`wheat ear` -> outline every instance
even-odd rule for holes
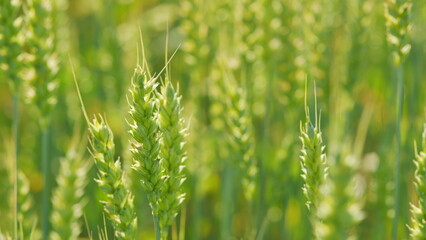
[[[151,77],[147,71],[138,66],[135,70],[132,80],[130,91],[132,98],[129,104],[130,108],[129,112],[133,120],[130,124],[130,133],[133,138],[132,148],[131,150],[134,163],[132,167],[139,173],[142,185],[147,193],[149,202],[154,216],[158,215],[158,209],[157,204],[162,180],[160,162],[158,156],[160,148],[158,137],[158,126],[155,115],[158,110],[158,102],[155,95],[155,90],[158,84],[155,78]]]
[[[52,197],[52,213],[50,219],[51,219],[52,229],[49,239],[56,240],[76,240],[79,236],[81,232],[81,223],[79,222],[83,214],[83,209],[87,200],[84,199],[84,189],[88,182],[87,175],[90,168],[90,162],[86,161],[78,154],[73,150],[68,153],[66,157],[62,159],[57,179],[58,185],[54,191]]]
[[[238,88],[230,84],[225,87],[226,91],[229,98],[227,102],[228,113],[229,115],[227,119],[229,128],[231,133],[231,140],[230,142],[237,156],[237,164],[241,170],[243,177],[242,183],[246,200],[251,203],[256,190],[256,181],[258,170],[256,163],[255,152],[254,154],[255,147],[254,132],[253,134],[252,121],[250,115],[246,92],[242,88]]]
[[[301,134],[300,139],[302,143],[301,157],[301,162],[302,176],[304,183],[302,190],[307,199],[306,205],[311,213],[311,221],[313,226],[316,226],[316,223],[320,221],[318,213],[318,207],[321,200],[321,195],[320,188],[325,182],[328,173],[328,169],[325,151],[325,146],[323,143],[320,122],[316,107],[315,108],[315,123],[312,123],[309,116],[309,110],[306,106],[306,102],[305,101],[306,113],[306,119],[304,124],[301,124]],[[314,234],[318,237],[318,233]]]
[[[91,135],[90,140],[92,148],[92,152],[98,171],[98,176],[96,180],[98,184],[106,194],[106,200],[102,202],[104,206],[104,210],[115,228],[115,237],[120,240],[134,240],[137,226],[137,220],[133,204],[133,196],[129,190],[125,182],[120,160],[114,160],[115,148],[112,132],[108,125],[100,115],[99,118],[95,116],[93,120],[89,125],[89,130]]]
[[[420,151],[417,151],[417,147],[415,147],[415,156],[414,163],[416,168],[415,171],[414,181],[416,189],[418,196],[418,202],[417,207],[415,204],[411,204],[411,211],[412,215],[411,222],[411,226],[409,226],[410,234],[411,239],[418,240],[422,239],[426,239],[426,123],[424,129],[422,136],[422,143]]]
[[[34,211],[34,201],[32,196],[30,192],[30,186],[29,181],[23,172],[19,171],[18,174],[18,181],[19,185],[18,192],[18,203],[19,207],[18,209],[19,231],[20,235],[23,240],[30,239],[31,235],[34,238],[39,236],[39,232],[35,230],[35,226],[37,222],[36,214],[35,216]]]
[[[178,90],[174,88],[167,76],[165,82],[161,88],[161,91],[158,97],[160,102],[158,117],[158,123],[161,133],[161,146],[160,151],[161,163],[164,170],[164,185],[162,186],[161,197],[159,205],[160,212],[159,217],[162,239],[166,240],[168,235],[168,229],[179,212],[181,205],[185,198],[185,193],[183,193],[181,187],[186,178],[183,172],[185,165],[186,153],[184,149],[186,130],[182,116],[181,97]]]

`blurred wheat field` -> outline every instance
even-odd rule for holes
[[[142,1],[130,0],[0,0],[0,200],[0,239],[153,239],[157,240],[238,239],[256,240],[265,239],[349,239],[426,239],[426,2],[411,0],[234,0],[146,0]]]

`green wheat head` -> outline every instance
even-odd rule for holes
[[[325,149],[322,139],[322,133],[320,127],[320,123],[317,118],[314,126],[310,119],[307,112],[306,120],[304,125],[301,124],[300,134],[301,133],[300,139],[302,143],[301,158],[302,177],[304,181],[303,192],[307,199],[307,205],[309,210],[316,214],[317,209],[320,201],[320,187],[325,182],[328,171]]]
[[[411,50],[411,46],[409,38],[410,33],[412,27],[409,20],[409,17],[412,6],[411,2],[408,0],[386,0],[385,5],[385,13],[387,32],[387,40],[392,49],[392,53],[395,65],[398,66],[403,62]]]
[[[245,197],[248,201],[252,200],[256,190],[256,180],[258,171],[256,163],[255,152],[254,153],[255,147],[254,135],[252,125],[251,115],[250,113],[246,94],[242,88],[236,88],[231,86],[227,86],[229,99],[227,106],[229,115],[227,119],[229,128],[231,132],[231,144],[239,159],[238,164],[243,174],[243,181],[242,181]]]
[[[89,130],[91,135],[90,140],[92,147],[92,154],[95,160],[95,163],[98,169],[98,177],[96,180],[98,184],[105,193],[107,198],[103,203],[105,211],[115,230],[115,238],[122,240],[131,240],[135,239],[137,224],[137,220],[133,204],[133,196],[129,190],[125,182],[120,160],[114,160],[115,148],[112,132],[108,125],[100,115],[99,118],[95,117],[89,125]]]
[[[56,104],[57,100],[56,96],[56,92],[58,81],[55,77],[59,69],[58,66],[58,60],[55,53],[55,37],[53,23],[52,2],[49,0],[29,0],[28,6],[29,5],[27,14],[29,19],[27,40],[30,54],[33,56],[30,62],[34,72],[32,75],[28,74],[27,82],[28,88],[26,92],[28,100],[34,103],[38,108],[42,116],[41,121],[42,126],[46,124],[49,120],[49,115],[52,109]]]
[[[16,0],[0,0],[0,73],[7,79],[11,80],[12,91],[14,92],[18,91],[21,80],[21,75],[24,65],[21,60],[23,56],[24,42],[25,42],[23,33],[24,19],[22,15],[22,1]]]
[[[134,72],[130,89],[131,97],[129,112],[133,121],[130,124],[130,133],[134,140],[132,144],[133,167],[139,174],[142,185],[147,193],[149,202],[154,216],[158,216],[158,201],[161,187],[163,182],[162,171],[160,164],[159,153],[160,149],[159,136],[159,129],[157,121],[158,101],[155,94],[156,88],[158,85],[155,78],[151,76],[146,70],[139,66],[137,66]]]
[[[416,146],[415,152],[415,156],[414,163],[416,168],[415,173],[415,185],[418,196],[418,202],[417,207],[415,204],[411,204],[411,211],[412,215],[411,224],[409,227],[411,239],[415,239],[418,240],[422,239],[426,239],[426,123],[424,129],[422,136],[422,143],[420,151],[418,151]]]
[[[168,228],[176,217],[185,198],[185,193],[182,192],[182,185],[186,178],[183,171],[185,167],[186,153],[184,149],[186,130],[182,116],[181,97],[178,89],[175,89],[167,76],[158,96],[159,100],[159,106],[158,123],[161,133],[161,138],[160,140],[161,146],[160,150],[161,164],[164,170],[164,182],[161,193],[161,199],[159,203],[160,214],[159,217],[160,226],[162,230],[162,239],[167,239],[168,232]]]
[[[80,221],[83,214],[83,209],[86,203],[84,196],[85,191],[84,190],[88,182],[87,175],[91,165],[84,159],[73,151],[71,151],[66,157],[62,159],[57,179],[58,185],[54,191],[52,197],[52,211],[50,221],[51,219],[52,229],[50,239],[55,240],[67,239],[74,240],[78,239],[81,232],[81,223]]]

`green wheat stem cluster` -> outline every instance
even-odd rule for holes
[[[416,168],[415,169],[414,181],[418,197],[418,204],[411,204],[411,212],[412,214],[411,223],[409,227],[411,239],[418,240],[422,239],[426,239],[426,123],[424,129],[422,136],[422,142],[421,147],[418,152],[417,146],[415,149],[415,154],[414,163]]]
[[[158,203],[161,192],[161,187],[164,181],[159,156],[160,147],[159,138],[159,129],[157,121],[158,104],[158,100],[155,92],[158,85],[157,78],[151,76],[147,68],[145,69],[139,66],[137,66],[134,72],[130,89],[131,99],[129,103],[130,107],[129,113],[132,119],[130,123],[130,133],[133,139],[131,152],[133,157],[133,164],[132,168],[138,172],[143,187],[147,194],[148,200],[151,207],[157,237],[159,237],[158,214],[159,214]]]
[[[158,95],[159,102],[158,125],[161,132],[160,146],[160,152],[161,164],[164,171],[164,183],[161,190],[161,198],[158,205],[160,210],[159,219],[161,230],[162,239],[166,240],[168,235],[168,230],[178,213],[185,198],[185,194],[182,190],[182,185],[186,178],[183,171],[185,167],[186,153],[184,149],[185,142],[184,138],[186,134],[186,129],[184,125],[184,120],[182,116],[181,97],[179,93],[179,88],[175,89],[170,81],[167,74],[165,80]]]
[[[89,125],[89,130],[91,135],[90,140],[92,148],[92,154],[95,160],[95,164],[98,169],[98,176],[96,180],[99,185],[106,195],[106,200],[102,202],[104,206],[104,210],[115,229],[115,237],[120,240],[133,240],[135,237],[137,226],[137,220],[133,204],[133,200],[134,198],[124,180],[124,174],[122,169],[120,160],[115,160],[115,148],[113,134],[107,123],[101,116],[97,117],[95,116],[93,120]]]
[[[52,195],[52,212],[50,217],[52,228],[49,239],[56,240],[66,240],[64,239],[77,240],[81,232],[81,223],[80,221],[83,214],[83,209],[86,203],[84,196],[85,191],[84,190],[88,180],[87,175],[90,168],[90,162],[86,161],[78,154],[74,151],[70,151],[65,158],[61,159],[61,163],[58,175],[56,180],[58,184]]]
[[[319,212],[319,205],[322,199],[321,192],[321,188],[325,182],[328,174],[328,169],[325,151],[325,146],[323,143],[320,121],[315,108],[315,123],[312,123],[309,116],[309,110],[306,108],[306,117],[305,124],[301,124],[300,137],[302,143],[301,156],[300,154],[302,174],[301,175],[304,181],[304,184],[302,189],[304,194],[307,199],[306,205],[311,213],[311,222],[315,229],[316,223],[320,221]],[[318,237],[318,233],[314,234]]]

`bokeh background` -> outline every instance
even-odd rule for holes
[[[232,150],[227,142],[226,111],[222,86],[226,79],[224,71],[234,76],[239,87],[247,90],[249,111],[253,122],[255,150],[259,173],[254,204],[255,229],[260,239],[309,239],[312,235],[300,174],[300,121],[304,120],[304,99],[306,82],[308,105],[313,106],[315,82],[324,140],[331,172],[335,175],[337,190],[331,198],[341,202],[332,209],[335,216],[331,221],[336,226],[349,219],[360,219],[349,231],[361,239],[390,239],[393,214],[393,176],[395,164],[396,82],[389,48],[387,43],[383,1],[379,0],[235,0],[166,0],[162,1],[148,0],[57,0],[55,4],[56,51],[60,59],[58,102],[52,113],[49,150],[51,157],[52,185],[61,160],[71,148],[73,138],[81,139],[82,158],[93,161],[86,149],[87,134],[71,72],[72,61],[88,114],[105,115],[115,135],[117,153],[123,160],[134,193],[139,225],[139,236],[143,239],[153,239],[153,225],[146,197],[130,165],[127,91],[140,49],[140,31],[142,32],[146,55],[152,72],[158,72],[164,67],[166,51],[169,57],[178,48],[170,66],[172,81],[180,86],[185,116],[189,129],[188,141],[187,180],[184,185],[188,196],[177,222],[185,231],[185,239],[219,239],[228,232],[236,240],[244,236],[250,211],[244,200],[238,176],[231,181],[225,179],[227,169],[233,167]],[[419,141],[426,116],[426,47],[426,1],[413,1],[411,20],[413,28],[411,36],[412,50],[404,65],[404,99],[402,125],[401,203],[400,240],[408,237],[409,202],[416,199],[413,181],[414,140]],[[0,80],[0,228],[12,232],[11,126],[12,116],[12,94],[7,81]],[[37,111],[32,104],[23,104],[21,110],[19,167],[30,179],[30,194],[34,195],[36,212],[40,209],[41,192],[44,186],[40,163],[40,132]],[[96,168],[92,167],[86,192],[85,214],[89,228],[94,232],[103,227],[102,207],[97,199],[102,199],[102,193],[93,180],[96,176]],[[88,230],[83,226],[82,239],[87,238]]]

